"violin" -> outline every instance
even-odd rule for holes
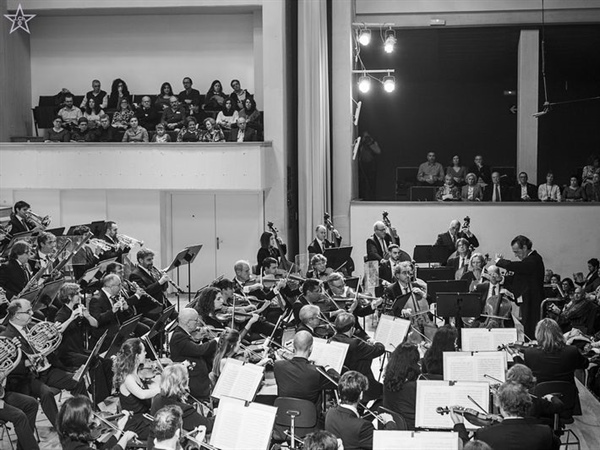
[[[146,359],[138,369],[138,375],[141,380],[146,383],[151,381],[157,376],[162,374],[162,371],[165,366],[173,364],[173,361],[169,358],[164,357],[158,360],[154,360]]]
[[[437,407],[436,412],[441,415],[448,414],[451,412],[462,416],[473,425],[482,427],[491,425],[502,422],[504,420],[501,416],[493,414],[480,412],[476,410],[459,406],[453,406],[449,407]]]
[[[90,435],[94,441],[105,441],[112,436],[117,434],[120,430],[117,424],[113,422],[127,415],[127,412],[123,412],[113,415],[105,411],[101,411],[97,412],[93,412],[94,418],[97,419],[90,424]]]

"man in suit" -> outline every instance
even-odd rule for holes
[[[600,286],[600,277],[599,273],[600,265],[600,261],[596,258],[592,258],[586,262],[587,264],[589,272],[582,283],[576,281],[575,283],[583,287],[583,292],[587,294],[592,293]]]
[[[136,268],[130,273],[129,281],[134,282],[156,301],[155,302],[141,303],[137,306],[138,312],[148,317],[153,320],[157,320],[161,313],[163,308],[168,302],[165,293],[168,287],[169,276],[154,269],[153,264],[155,254],[151,249],[143,248],[138,251],[136,256],[138,264]],[[157,308],[157,304],[160,304],[160,308]]]
[[[182,362],[186,360],[197,363],[189,372],[189,386],[191,395],[198,399],[207,399],[210,395],[210,386],[209,373],[212,367],[212,360],[216,351],[217,345],[217,341],[213,340],[203,343],[197,342],[192,338],[191,333],[196,330],[201,323],[197,311],[191,308],[184,308],[179,312],[178,325],[175,329],[170,342],[170,349],[171,359],[175,362]]]
[[[33,431],[35,427],[36,418],[39,407],[39,402],[34,398],[30,396],[14,392],[6,392],[2,400],[3,405],[0,408],[0,420],[7,422],[12,422],[17,436],[17,450],[39,450],[39,446]],[[2,374],[0,377],[3,381],[4,377]]]
[[[13,236],[20,233],[31,231],[35,231],[36,227],[31,223],[27,219],[27,213],[30,209],[30,205],[24,201],[17,201],[13,207],[14,211],[10,217],[10,232]]]
[[[475,431],[474,438],[485,442],[495,450],[523,449],[532,450],[558,450],[560,446],[560,440],[548,425],[540,424],[537,420],[525,418],[527,415],[532,403],[531,397],[527,392],[524,386],[513,382],[506,382],[499,388],[498,397],[500,404],[500,410],[504,420],[500,423],[480,428]],[[469,436],[464,425],[464,417],[451,411],[451,417],[454,423],[454,431],[457,431],[464,442],[469,441]]]
[[[148,131],[154,130],[160,119],[158,112],[155,108],[151,106],[151,100],[149,96],[143,96],[140,107],[137,108],[135,112],[135,117],[137,117],[139,125]]]
[[[325,430],[330,432],[342,440],[344,448],[348,450],[353,450],[364,449],[368,450],[373,448],[373,433],[375,429],[371,421],[367,420],[361,418],[358,412],[358,404],[363,398],[364,392],[368,389],[369,383],[367,377],[356,371],[347,371],[340,379],[338,387],[340,398],[340,404],[334,408],[330,409],[327,413],[325,421]],[[385,423],[385,429],[396,429],[397,427],[390,414],[384,413],[379,415],[379,419]]]
[[[247,126],[246,118],[243,117],[239,117],[236,122],[238,127],[233,127],[229,132],[227,136],[227,141],[232,142],[252,142],[257,141],[257,133],[254,129]]]
[[[302,331],[306,331],[312,335],[316,337],[315,328],[321,324],[320,311],[318,306],[307,303],[300,307],[298,314],[299,324],[296,328],[296,333]]]
[[[401,262],[407,261],[408,262],[413,261],[409,254],[401,250],[397,244],[391,244],[388,248],[389,254],[389,258],[379,265],[379,276],[382,280],[382,286],[385,287],[395,282],[394,275],[394,270],[397,265]]]
[[[518,174],[519,182],[513,189],[512,198],[513,201],[538,201],[538,190],[536,186],[528,182],[528,176],[526,172],[522,172]]]
[[[334,229],[333,232],[332,231],[335,243],[327,239],[327,228],[323,225],[318,225],[315,230],[315,238],[308,247],[309,254],[323,254],[326,249],[330,248],[339,247],[341,244],[342,238],[338,231]]]
[[[445,233],[439,234],[434,245],[445,247],[449,256],[456,251],[456,244],[459,239],[464,238],[475,248],[479,247],[479,242],[475,235],[471,231],[469,226],[461,230],[461,223],[455,219],[450,222],[449,229]]]
[[[493,264],[486,269],[489,275],[489,281],[477,284],[472,291],[480,295],[481,309],[482,313],[486,312],[485,307],[487,300],[492,297],[502,295],[508,298],[509,301],[514,300],[513,295],[501,286],[502,276],[498,267]],[[473,322],[472,327],[478,327],[480,323],[485,322],[486,317],[479,317]],[[512,321],[504,321],[504,327],[509,327]],[[486,313],[495,315],[495,313],[489,311]]]
[[[11,249],[8,262],[0,267],[0,286],[4,289],[8,300],[19,294],[25,287],[32,276],[31,270],[28,263],[30,256],[31,247],[26,241],[17,241]]]
[[[373,235],[366,240],[366,250],[367,252],[366,261],[378,261],[382,264],[389,256],[389,246],[392,244],[400,245],[400,239],[395,228],[391,227],[388,234],[386,225],[381,221],[375,222],[373,227],[374,231]]]
[[[512,250],[514,254],[520,261],[512,261],[503,259],[502,255],[497,254],[495,264],[499,267],[514,273],[511,284],[507,288],[513,293],[517,303],[520,307],[520,311],[523,322],[525,334],[530,337],[534,335],[536,325],[540,317],[540,307],[541,303],[544,298],[544,279],[545,271],[543,259],[535,250],[532,250],[532,241],[527,237],[520,235],[514,238],[511,242]]]
[[[492,184],[488,185],[484,191],[483,197],[483,201],[494,202],[505,202],[509,200],[508,192],[506,187],[501,184],[501,178],[499,172],[493,172],[491,175]]]
[[[56,252],[57,244],[57,239],[55,235],[47,232],[40,232],[37,237],[37,244],[35,254],[29,259],[28,263],[30,266],[31,272],[34,276],[39,270],[45,270],[50,264],[52,255]],[[51,268],[46,271],[46,274],[50,274]]]
[[[426,297],[426,291],[420,287],[414,286],[411,281],[414,273],[414,269],[411,262],[407,261],[403,261],[395,266],[394,271],[395,282],[391,284],[385,289],[384,296],[386,300],[386,305],[385,309],[387,310],[393,307],[395,302],[398,302],[392,310],[393,315],[400,317],[408,318],[413,312],[415,306],[412,300],[416,302]]]
[[[321,391],[334,388],[334,384],[330,381],[321,373],[317,370],[317,366],[309,362],[309,357],[312,351],[313,341],[312,335],[307,331],[299,331],[294,337],[293,345],[294,347],[294,357],[290,360],[279,360],[274,363],[274,373],[278,390],[279,397],[290,397],[308,400],[318,405],[321,397]]]
[[[122,262],[122,255],[129,253],[130,247],[124,243],[118,240],[118,224],[113,221],[107,221],[105,224],[105,233],[101,238],[113,247],[113,249],[104,251],[100,256],[100,260],[105,260],[113,258],[117,258],[117,262]]]

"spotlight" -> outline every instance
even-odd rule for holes
[[[365,28],[359,31],[359,43],[364,46],[370,45],[369,44],[371,40],[371,30]]]
[[[397,42],[395,32],[394,30],[390,28],[390,29],[386,30],[385,34],[384,47],[384,51],[387,53],[392,53],[394,50],[396,42]]]
[[[389,93],[393,92],[395,89],[395,77],[390,75],[383,77],[383,82],[384,90]]]
[[[362,93],[366,93],[370,90],[371,84],[371,79],[366,75],[362,75],[359,79],[358,85],[359,89]]]

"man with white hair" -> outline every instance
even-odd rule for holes
[[[442,246],[446,248],[448,252],[448,256],[452,254],[456,249],[456,245],[459,239],[463,238],[467,240],[472,247],[476,248],[480,245],[475,235],[471,232],[470,227],[464,227],[461,231],[461,225],[459,220],[455,219],[450,222],[448,231],[444,233],[439,234],[435,243],[436,246]]]
[[[366,240],[367,261],[379,261],[382,263],[389,258],[389,246],[393,244],[400,246],[400,239],[395,228],[391,227],[388,233],[388,228],[382,221],[378,221],[373,224],[374,234]]]
[[[140,126],[149,131],[154,130],[160,119],[158,112],[151,104],[151,100],[149,96],[143,96],[140,107],[137,108],[135,112],[135,116],[138,120]]]

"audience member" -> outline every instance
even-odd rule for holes
[[[85,117],[81,117],[78,121],[78,126],[72,132],[70,136],[71,142],[86,142],[90,140],[90,131],[88,127],[88,121]]]
[[[191,114],[192,112],[191,106],[194,104],[200,105],[200,94],[198,90],[192,88],[193,83],[191,77],[185,77],[182,82],[183,84],[184,90],[180,92],[178,96],[179,100],[185,108],[187,114]]]
[[[593,315],[596,308],[593,301],[586,299],[585,294],[582,288],[578,286],[570,296],[570,301],[564,306],[562,310],[555,304],[551,304],[549,307],[556,316],[556,321],[559,325],[564,334],[574,328],[586,335],[593,335],[597,330],[587,328],[590,322],[589,318]]]
[[[501,180],[501,176],[499,172],[492,172],[491,178],[492,184],[486,187],[483,197],[483,201],[502,202],[510,200],[508,194],[506,187],[502,185]]]
[[[218,125],[223,129],[227,131],[231,130],[234,125],[235,125],[238,118],[238,113],[234,106],[233,100],[230,98],[226,99],[222,108],[219,112],[216,119]]]
[[[383,387],[383,406],[401,415],[406,421],[407,429],[414,430],[415,426],[416,390],[416,381],[421,373],[419,362],[420,357],[418,349],[415,345],[408,343],[403,343],[394,349],[390,356],[385,370]]]
[[[588,158],[587,165],[583,167],[582,176],[582,185],[585,185],[591,182],[594,174],[600,174],[600,156],[593,154]]]
[[[88,120],[89,128],[95,128],[99,125],[100,116],[105,113],[98,104],[94,97],[88,99],[84,109],[83,116]]]
[[[112,127],[121,130],[125,130],[129,127],[130,119],[134,117],[134,113],[131,108],[129,101],[124,96],[119,103],[119,108],[114,114],[112,120]]]
[[[107,108],[112,109],[118,109],[120,106],[123,99],[127,100],[128,105],[132,103],[132,96],[129,92],[127,85],[125,81],[119,78],[118,78],[113,81],[111,88],[111,93],[109,97],[108,102]]]
[[[588,272],[589,271],[584,280],[575,282],[584,289],[584,293],[590,293],[596,290],[600,285],[600,274],[599,276],[600,261],[596,258],[592,258],[587,261]]]
[[[175,96],[170,96],[170,107],[166,108],[163,112],[162,117],[162,122],[164,122],[167,130],[172,131],[178,131],[184,126],[184,122],[186,117],[186,111],[184,107],[180,105],[178,98]]]
[[[204,109],[210,111],[219,111],[222,107],[227,97],[228,97],[223,91],[221,82],[218,80],[214,80],[206,94],[205,98]]]
[[[209,117],[205,119],[204,124],[206,130],[202,136],[202,142],[224,142],[225,140],[223,133],[216,123],[214,119]]]
[[[125,130],[122,140],[122,142],[149,142],[148,130],[138,125],[138,117],[132,116],[129,121],[129,128]]]
[[[570,182],[569,186],[565,187],[562,194],[562,201],[567,202],[582,202],[586,200],[585,196],[585,192],[583,188],[579,185],[579,181],[577,175],[572,175],[570,178]]]
[[[245,118],[248,126],[255,130],[261,135],[262,130],[262,126],[260,120],[260,112],[257,110],[256,103],[252,97],[248,97],[244,102],[244,108],[239,113],[239,117]]]
[[[108,93],[101,89],[101,84],[99,80],[92,80],[92,90],[87,92],[84,97],[81,103],[80,108],[81,109],[87,108],[89,103],[89,99],[93,99],[100,109],[105,109],[108,105]]]
[[[157,111],[160,116],[170,105],[170,98],[174,95],[172,87],[169,82],[163,82],[160,88],[160,91],[154,104],[154,107]]]
[[[240,81],[236,79],[231,81],[230,85],[234,91],[230,95],[231,100],[232,98],[234,108],[239,111],[244,108],[245,99],[253,96],[246,89],[242,89],[241,86]]]
[[[438,188],[436,195],[436,199],[439,201],[460,201],[460,193],[459,188],[455,185],[455,180],[451,174],[446,174],[444,178],[444,185]]]
[[[192,104],[191,107],[191,112],[190,116],[195,118],[198,124],[203,126],[204,120],[209,117],[212,117],[206,113],[202,108],[202,105],[198,104]]]
[[[483,192],[482,185],[477,184],[477,176],[472,172],[466,175],[466,185],[462,187],[461,196],[462,201],[481,201],[483,198]]]
[[[552,172],[548,172],[546,175],[546,183],[540,185],[538,189],[538,198],[543,202],[561,202],[561,196],[560,187],[554,183],[554,176]]]
[[[171,142],[171,137],[166,132],[166,128],[164,123],[161,122],[156,125],[156,132],[152,137],[151,142],[160,143],[164,143]]]
[[[239,117],[237,119],[237,128],[232,128],[228,133],[228,141],[233,142],[246,142],[257,141],[257,135],[256,130],[251,128],[247,127],[247,123],[245,118]]]
[[[149,131],[154,130],[160,119],[160,116],[156,109],[151,106],[151,100],[149,96],[144,96],[141,101],[141,105],[137,108],[135,112],[135,116],[138,120],[139,125]]]
[[[457,186],[461,186],[464,184],[467,171],[466,167],[460,164],[460,158],[458,155],[454,155],[452,159],[452,166],[448,166],[446,170],[446,175],[450,175],[454,180],[454,181]]]
[[[99,142],[115,142],[117,139],[117,134],[116,129],[111,126],[109,116],[103,113],[100,117],[100,126],[95,129],[92,137],[92,141]]]
[[[64,102],[64,107],[59,110],[57,115],[62,118],[64,126],[69,130],[77,126],[77,122],[79,118],[83,115],[81,110],[76,106],[74,106],[74,98],[72,94],[66,94]]]
[[[489,166],[484,165],[482,155],[476,155],[474,159],[474,164],[469,168],[468,172],[475,174],[476,178],[476,183],[484,188],[491,183],[491,170]]]
[[[418,168],[417,179],[420,185],[429,186],[440,185],[444,179],[444,171],[442,165],[436,162],[436,157],[435,152],[429,152],[427,155],[427,162],[422,163]]]
[[[594,173],[592,177],[592,183],[589,182],[584,185],[584,195],[588,202],[600,202],[600,173]]]
[[[186,126],[180,130],[177,136],[177,142],[199,142],[202,136],[197,126],[197,120],[193,117],[187,117],[185,122]]]
[[[56,117],[53,121],[53,128],[51,128],[46,131],[45,142],[69,142],[70,138],[69,131],[62,127],[63,121],[61,117]]]
[[[518,176],[519,181],[517,185],[513,188],[512,201],[538,201],[537,190],[536,186],[528,182],[528,176],[526,172],[520,172]]]

